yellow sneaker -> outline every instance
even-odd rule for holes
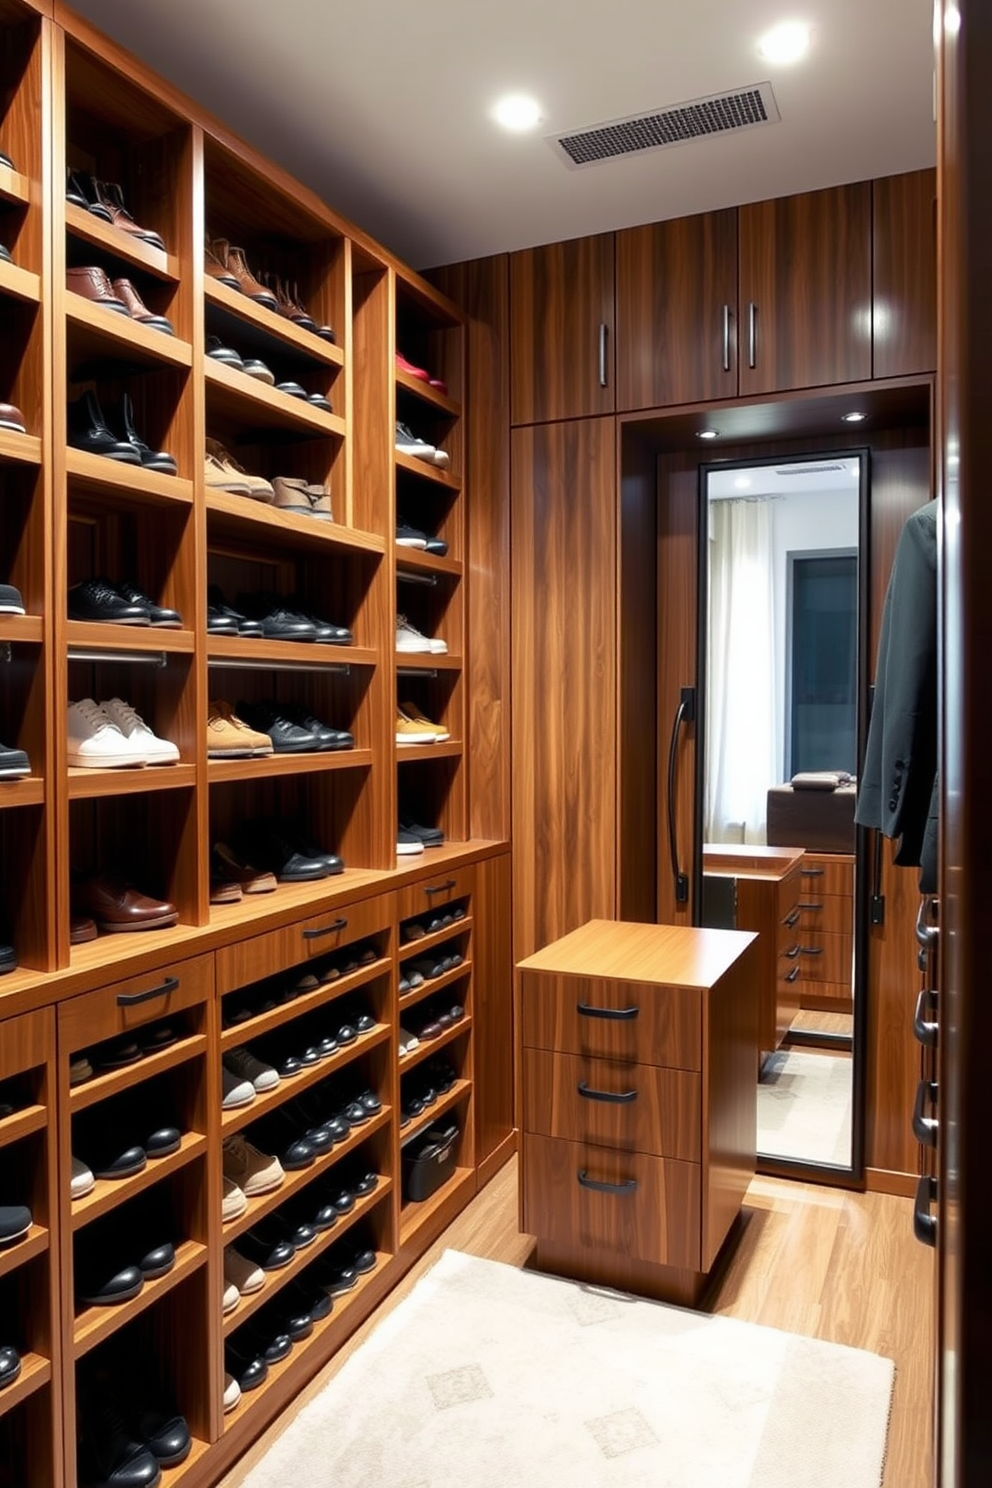
[[[403,711],[398,711],[396,723],[396,745],[401,746],[432,744],[437,743],[437,735],[434,728],[407,717]]]
[[[401,714],[415,723],[421,724],[425,728],[434,732],[434,741],[438,743],[450,740],[450,732],[441,725],[436,723],[420,710],[416,704],[404,702],[399,705]]]
[[[271,755],[273,751],[273,743],[269,736],[251,728],[235,714],[229,703],[222,701],[211,701],[208,705],[208,758],[238,758]]]

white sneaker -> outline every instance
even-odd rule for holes
[[[399,1030],[398,1044],[398,1048],[400,1056],[404,1056],[412,1052],[415,1048],[419,1047],[420,1041],[416,1035],[409,1032],[401,1026]]]
[[[251,1294],[261,1289],[264,1284],[265,1276],[261,1268],[244,1257],[232,1244],[224,1249],[224,1282],[232,1284],[240,1295]]]
[[[224,1413],[228,1413],[237,1406],[241,1398],[241,1388],[236,1379],[230,1374],[225,1371],[222,1402]]]
[[[280,1083],[280,1076],[276,1069],[258,1059],[245,1047],[241,1046],[228,1050],[223,1056],[224,1067],[231,1074],[241,1080],[249,1081],[256,1092],[261,1093],[274,1088]]]
[[[105,701],[100,705],[134,747],[141,749],[148,765],[165,765],[179,762],[179,748],[172,742],[158,737],[132,706],[116,697]]]
[[[225,1175],[223,1179],[222,1220],[228,1222],[238,1217],[247,1210],[247,1196],[239,1185]]]
[[[396,648],[398,652],[438,654],[446,654],[448,650],[447,643],[441,639],[430,638],[421,633],[404,615],[398,614],[396,624]]]
[[[436,448],[417,436],[403,423],[397,422],[395,430],[395,447],[397,451],[407,455],[422,459],[431,464],[435,463]]]
[[[226,1315],[233,1311],[237,1306],[240,1300],[240,1294],[236,1286],[229,1282],[225,1284],[222,1295],[222,1313]]]
[[[74,1199],[84,1196],[92,1191],[95,1185],[94,1174],[86,1164],[72,1155],[71,1162],[70,1195]]]
[[[68,711],[68,764],[75,767],[108,768],[143,766],[146,761],[146,755],[139,741],[129,739],[111,716],[92,699],[84,699],[76,703],[70,703]]]
[[[235,1109],[246,1105],[255,1100],[256,1096],[255,1088],[249,1080],[241,1078],[233,1073],[225,1065],[222,1069],[222,1109]]]

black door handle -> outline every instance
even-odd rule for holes
[[[938,1197],[938,1184],[936,1177],[924,1175],[919,1178],[916,1190],[913,1219],[914,1236],[921,1243],[931,1247],[936,1247],[938,1235],[938,1218],[930,1212]]]
[[[925,989],[920,992],[917,1001],[913,1026],[914,1035],[919,1043],[928,1049],[937,1047],[939,1026],[936,1020],[938,997],[936,989]]]
[[[636,1018],[639,1013],[639,1007],[635,1006],[619,1009],[604,1008],[586,1004],[577,1003],[577,1011],[581,1016],[613,1020],[629,1021]]]
[[[619,1194],[632,1194],[638,1187],[637,1179],[631,1179],[618,1183],[613,1183],[590,1179],[586,1170],[582,1169],[577,1172],[577,1180],[582,1187],[599,1192]]]
[[[679,862],[676,823],[676,780],[679,731],[683,723],[695,721],[695,688],[685,687],[681,689],[681,697],[674,717],[669,747],[667,787],[668,834],[671,869],[674,882],[676,904],[686,904],[689,898],[689,876],[681,871]]]
[[[636,1100],[639,1091],[635,1089],[617,1093],[593,1089],[584,1081],[579,1081],[577,1087],[578,1094],[584,1098],[591,1100],[617,1104],[628,1104]]]
[[[309,940],[316,939],[343,929],[347,927],[349,921],[344,917],[338,917],[328,925],[324,927],[304,930],[302,933],[303,938]]]
[[[939,1123],[937,1117],[925,1117],[924,1108],[928,1103],[932,1109],[936,1108],[938,1096],[938,1086],[934,1081],[921,1080],[918,1084],[912,1119],[912,1131],[921,1144],[936,1149],[938,1141]]]
[[[162,983],[146,991],[132,994],[118,994],[116,998],[117,1005],[124,1007],[143,1003],[171,993],[178,989],[180,985],[180,978],[168,976]]]

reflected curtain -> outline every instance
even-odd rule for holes
[[[777,778],[774,699],[775,644],[774,639],[773,527],[770,501],[729,499],[709,502],[709,612],[707,668],[704,842],[761,844],[765,843],[767,789]]]

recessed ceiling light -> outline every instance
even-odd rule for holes
[[[752,483],[750,478],[745,476],[735,478],[734,483],[735,488],[742,490],[750,488]]]
[[[786,21],[777,25],[763,35],[758,44],[758,51],[765,60],[779,65],[788,65],[798,61],[807,54],[810,44],[810,27],[803,21]]]
[[[844,422],[853,423],[859,423],[865,420],[867,416],[864,412],[858,411],[852,411],[842,416]]]
[[[718,438],[718,431],[710,429],[697,432],[696,437],[705,440],[712,440]]]
[[[501,98],[496,104],[492,112],[493,119],[507,130],[514,132],[524,132],[533,128],[541,121],[540,107],[534,98],[521,94],[512,94]]]

